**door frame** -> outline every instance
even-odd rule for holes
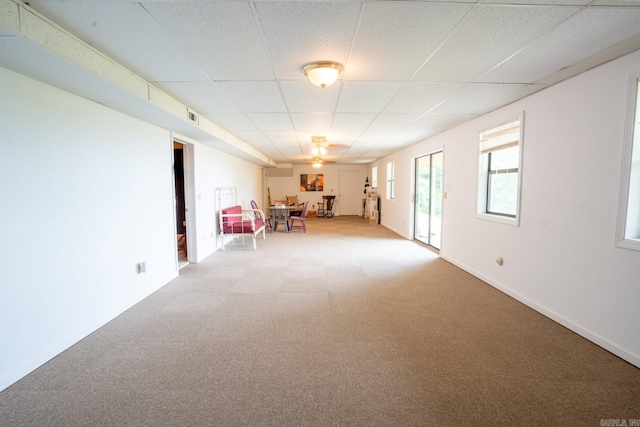
[[[184,188],[184,193],[187,246],[187,262],[192,263],[197,262],[197,249],[195,229],[196,211],[194,157],[194,145],[176,135],[172,135],[171,140],[171,158],[172,168],[175,160],[173,154],[173,150],[174,142],[183,145]],[[176,262],[176,268],[178,268],[178,251],[176,246],[176,252],[175,256]],[[176,222],[176,208],[174,205],[174,225]],[[173,184],[175,181],[175,175],[172,171],[173,179]],[[173,193],[173,199],[175,202],[175,187]]]
[[[444,190],[444,146],[442,148],[417,156],[413,160],[413,205],[412,214],[413,218],[411,232],[412,240],[415,240],[438,252],[442,251],[442,224],[444,216],[444,200],[446,197]],[[429,205],[429,232],[428,241],[416,238],[416,227],[418,223],[419,214],[418,209],[418,195],[419,173],[418,160],[425,157],[430,157],[430,162]],[[432,223],[431,219],[432,215],[433,199],[433,156],[441,153],[442,157],[441,190],[442,195],[441,206],[440,243],[440,247],[433,246],[431,242],[431,229]]]

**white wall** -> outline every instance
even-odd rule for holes
[[[410,233],[401,226],[411,218],[412,167],[413,157],[445,148],[444,184],[448,197],[444,202],[443,239],[441,253],[443,257],[634,364],[640,367],[640,309],[640,252],[615,247],[615,232],[629,76],[640,69],[640,52],[635,52],[413,146],[377,162],[382,200],[382,224],[407,237]],[[519,227],[476,219],[478,131],[514,117],[525,111],[521,219]],[[385,201],[386,161],[396,161],[396,201]],[[497,256],[504,256],[504,265],[499,267],[495,261]]]
[[[172,195],[171,144],[169,132],[153,127],[77,97],[0,68],[0,160],[0,193],[3,197],[0,215],[2,241],[0,301],[0,390],[154,291],[177,275],[174,249],[175,233]],[[146,261],[147,273],[137,274],[137,263]]]
[[[2,245],[0,249],[0,391],[101,326],[170,281],[178,275],[174,215],[172,162],[173,138],[170,132],[129,117],[97,104],[0,68],[0,193],[2,197],[0,216]],[[197,261],[217,250],[214,204],[215,187],[237,186],[243,206],[260,197],[260,167],[196,142],[182,140],[193,145],[194,161],[187,171],[193,178],[194,219],[187,226],[195,228]],[[146,261],[147,273],[137,274],[137,263]]]
[[[195,234],[197,241],[197,261],[204,259],[221,247],[222,243],[219,234],[218,218],[215,213],[218,208],[215,198],[215,190],[219,187],[236,187],[238,196],[238,203],[245,208],[250,208],[250,201],[254,200],[259,203],[261,199],[261,167],[204,145],[195,143],[195,167],[196,173],[194,186],[196,210],[196,226]]]
[[[314,203],[317,210],[318,203],[323,201],[322,197],[326,195],[336,195],[334,212],[338,217],[340,214],[340,171],[355,171],[359,172],[359,177],[355,182],[343,183],[341,184],[351,186],[357,189],[356,193],[364,196],[364,185],[367,174],[367,167],[364,165],[324,165],[320,168],[314,168],[310,165],[293,165],[293,177],[271,177],[267,179],[267,185],[270,191],[271,201],[283,199],[287,196],[298,196],[299,203],[310,202],[309,210]],[[324,174],[324,191],[312,192],[300,191],[300,174]]]

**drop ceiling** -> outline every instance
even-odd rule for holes
[[[0,0],[0,66],[6,67],[142,119],[195,138],[216,147],[264,165],[310,163],[311,135],[326,135],[330,146],[325,159],[345,164],[368,163],[629,52],[640,49],[640,1],[630,0],[592,0],[322,1],[209,1],[168,0],[135,2],[123,0],[32,0],[26,5],[16,0]],[[338,81],[324,89],[312,85],[300,70],[307,62],[325,60],[340,62],[345,68]],[[91,55],[66,54],[67,48],[51,48],[54,29],[84,42],[83,49],[93,49],[118,64],[91,68]],[[108,73],[110,68],[127,71],[149,87],[138,91],[138,85],[122,84]],[[182,118],[182,106],[200,117],[199,126]],[[45,20],[37,27],[25,18],[25,11]],[[156,99],[177,107],[159,108]],[[19,5],[20,17],[13,16]]]

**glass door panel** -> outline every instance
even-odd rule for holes
[[[426,244],[429,244],[430,204],[430,197],[431,193],[430,189],[431,159],[431,155],[416,158],[416,184],[415,195],[416,199],[415,206],[415,225],[414,238]]]
[[[439,250],[441,243],[443,172],[443,153],[439,152],[420,157],[416,159],[415,217],[414,234],[414,238]]]

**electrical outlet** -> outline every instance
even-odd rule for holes
[[[146,273],[146,262],[144,261],[137,264],[137,268],[138,274],[145,273]]]

